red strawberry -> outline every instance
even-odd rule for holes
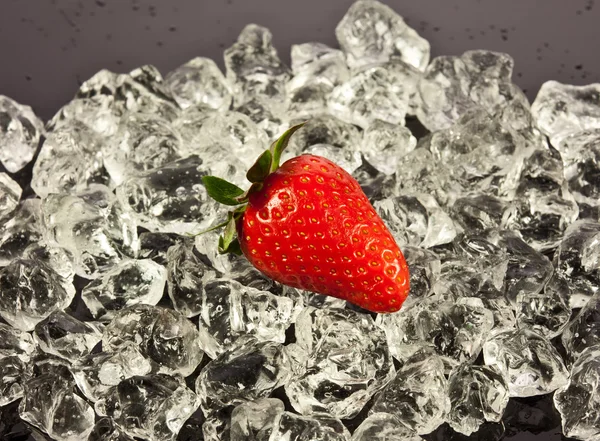
[[[409,291],[409,276],[407,264],[395,241],[354,178],[333,162],[319,156],[304,155],[293,158],[278,166],[279,158],[290,137],[301,126],[296,126],[289,130],[260,157],[246,176],[253,184],[247,192],[218,178],[206,176],[204,180],[208,193],[220,202],[232,205],[245,204],[231,213],[220,246],[222,252],[239,249],[254,266],[269,277],[283,284],[344,299],[372,312],[394,312],[399,310]],[[237,230],[237,243],[234,237]]]

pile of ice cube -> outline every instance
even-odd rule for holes
[[[458,433],[496,441],[522,427],[536,432],[562,425],[564,436],[600,440],[600,83],[581,87],[545,82],[532,106],[511,79],[513,60],[507,54],[479,51],[429,60],[429,45],[390,8],[374,0],[358,0],[335,28],[341,51],[317,42],[293,45],[291,70],[280,61],[266,28],[249,24],[225,54],[226,76],[211,59],[196,58],[163,77],[152,65],[122,75],[103,70],[83,84],[74,98],[44,125],[28,107],[0,96],[0,159],[7,172],[0,175],[0,438],[71,441],[182,440],[230,441],[395,440],[455,440]],[[279,285],[261,275],[242,258],[218,255],[215,232],[194,236],[222,219],[226,211],[208,198],[200,177],[211,173],[244,185],[244,172],[270,141],[301,119],[309,121],[294,137],[287,156],[311,152],[338,162],[356,177],[403,249],[411,269],[412,293],[400,313],[375,316],[341,301]]]

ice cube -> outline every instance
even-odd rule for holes
[[[155,115],[145,114],[129,114],[121,120],[117,133],[111,137],[104,150],[104,164],[113,181],[117,184],[121,184],[130,177],[134,177],[139,173],[153,169],[182,158],[188,154],[188,148],[183,141],[182,137],[175,127],[166,120]]]
[[[217,277],[217,272],[203,261],[194,251],[194,243],[187,241],[170,247],[167,252],[167,279],[168,293],[173,305],[174,309],[187,317],[194,317],[202,312],[204,286],[210,280]]]
[[[82,322],[62,311],[55,311],[43,321],[37,324],[33,333],[34,338],[42,351],[49,354],[66,359],[72,362],[90,353],[95,346],[102,340],[102,326],[92,322]]]
[[[282,344],[271,342],[259,342],[251,337],[241,338],[236,346],[229,350],[222,353],[205,367],[197,378],[195,385],[196,392],[200,398],[202,410],[206,416],[211,416],[220,409],[230,405],[237,405],[260,398],[267,398],[274,389],[287,383],[291,377],[293,372],[292,359],[288,356],[286,348]]]
[[[41,207],[41,201],[38,199],[24,199],[17,207],[10,217],[3,222],[0,231],[0,266],[6,266],[14,259],[21,257],[29,245],[35,244],[42,239],[43,225]]]
[[[451,219],[439,206],[434,198],[426,194],[412,194],[386,198],[375,202],[374,207],[390,229],[395,239],[400,245],[404,244],[426,248],[451,242],[456,235],[456,230]]]
[[[496,228],[500,227],[503,215],[506,210],[506,205],[504,201],[497,197],[483,193],[470,193],[456,199],[450,208],[449,213],[454,222],[465,231],[474,232]]]
[[[513,59],[507,54],[480,50],[466,52],[460,56],[438,56],[431,61],[419,83],[420,105],[417,112],[420,121],[431,131],[448,128],[458,121],[460,117],[469,112],[478,112],[483,115],[488,113],[495,114],[515,126],[516,122],[510,121],[516,117],[530,121],[529,110],[526,106],[527,100],[522,92],[510,80],[514,63]],[[521,107],[512,105],[515,100]],[[504,113],[509,106],[512,111]],[[526,127],[528,132],[533,128]],[[518,109],[522,113],[514,112]]]
[[[245,335],[251,335],[261,342],[266,341],[284,343],[286,329],[290,326],[294,309],[294,303],[292,299],[274,295],[268,292],[246,287],[235,281],[221,278],[207,281],[202,288],[202,298],[199,329],[200,335],[200,347],[213,359],[236,344],[236,340]]]
[[[66,366],[60,365],[48,360],[45,365],[37,365],[38,372],[33,375],[24,382],[24,395],[19,407],[19,413],[22,419],[37,427],[48,434],[53,439],[59,441],[80,441],[87,438],[93,429],[95,416],[93,408],[82,398],[74,392],[75,384]]]
[[[0,359],[6,357],[17,356],[21,361],[28,362],[36,349],[36,344],[30,333],[19,330],[0,322]]]
[[[127,259],[118,263],[99,278],[92,281],[83,289],[82,298],[94,318],[104,321],[112,320],[115,312],[132,305],[139,304],[156,305],[162,297],[168,273],[164,267],[148,259],[137,260]]]
[[[556,81],[547,81],[541,87],[532,106],[532,112],[541,131],[550,137],[552,143],[556,148],[563,139],[569,135],[585,130],[596,129],[600,128],[600,84],[591,84],[583,86],[577,86],[560,83]]]
[[[148,64],[135,69],[127,74],[118,74],[105,69],[98,72],[83,83],[76,94],[75,99],[62,108],[52,119],[48,124],[51,129],[57,128],[64,124],[77,120],[87,125],[103,136],[112,136],[118,128],[119,122],[127,113],[143,113],[156,116],[171,121],[177,118],[180,108],[163,82],[162,77],[157,68]]]
[[[119,202],[112,192],[105,186],[95,184],[85,191],[76,195],[53,194],[43,201],[44,222],[46,229],[46,238],[50,244],[56,244],[71,252],[75,260],[76,274],[86,278],[98,278],[102,273],[118,263],[125,257],[135,257],[139,247],[135,221]]]
[[[375,413],[370,415],[364,420],[361,423],[352,435],[352,441],[390,441],[394,440],[411,441],[420,441],[423,439],[415,433],[411,431],[403,424],[399,418],[394,415],[386,413]]]
[[[579,212],[576,202],[568,190],[564,176],[562,162],[559,152],[550,147],[537,147],[528,151],[524,156],[523,161],[517,161],[515,165],[518,177],[513,201],[503,219],[503,228],[518,230],[528,244],[540,251],[551,250],[557,246],[566,228],[577,219]]]
[[[43,144],[34,166],[31,185],[36,194],[43,198],[53,193],[68,193],[82,191],[95,183],[107,185],[111,185],[111,179],[104,167],[104,140],[85,124],[75,120],[64,125],[49,134]]]
[[[262,398],[254,401],[238,405],[232,412],[231,418],[230,441],[268,441],[268,435],[273,429],[274,424],[279,422],[279,417],[284,411],[284,406],[283,402],[275,398]]]
[[[101,416],[110,416],[121,430],[130,436],[152,441],[175,441],[180,430],[187,419],[194,413],[198,406],[197,396],[187,387],[182,379],[162,374],[144,376],[135,376],[121,381],[118,385],[111,388],[106,397],[95,403],[96,413]]]
[[[39,323],[55,311],[65,309],[71,302],[75,295],[75,288],[71,282],[66,280],[45,263],[34,259],[18,259],[0,270],[0,290],[2,294],[0,298],[0,316],[13,327],[25,331],[30,331]]]
[[[370,414],[381,412],[393,415],[398,418],[399,422],[413,432],[420,434],[428,434],[444,423],[447,414],[450,410],[444,362],[430,347],[418,351],[406,360],[392,381],[378,394],[371,409]]]
[[[106,417],[98,420],[95,425],[87,440],[88,441],[134,441],[134,439],[123,432],[117,427],[112,419]]]
[[[542,291],[523,291],[516,297],[517,319],[518,328],[528,328],[550,339],[559,336],[567,324],[571,316],[571,309],[568,303],[568,298],[566,294],[569,290],[567,281],[558,275],[549,280]]]
[[[390,350],[393,356],[399,360],[404,361],[418,350],[425,346],[432,346],[438,355],[442,356],[447,368],[457,364],[475,360],[481,351],[484,342],[494,325],[493,313],[485,307],[480,298],[467,297],[442,301],[438,298],[433,297],[416,303],[411,307],[402,309],[397,313],[377,316],[377,324],[384,329]]]
[[[600,282],[600,274],[599,270],[600,260],[600,223],[588,220],[581,220],[574,223],[567,228],[554,256],[554,263],[557,275],[565,279],[569,303],[572,308],[581,308],[587,303],[589,299],[597,293]]]
[[[360,150],[370,164],[383,173],[390,175],[396,173],[398,160],[416,148],[416,139],[407,128],[400,125],[395,125],[384,121],[376,120],[364,131]]]
[[[123,380],[137,376],[143,376],[151,373],[152,368],[151,364],[142,354],[137,348],[136,343],[126,343],[114,352],[96,352],[76,360],[70,369],[79,388],[88,400],[96,402],[108,393],[111,387],[116,386]]]
[[[308,415],[317,412],[327,412],[339,418],[351,418],[357,415],[372,396],[393,378],[395,371],[390,353],[387,347],[384,332],[375,326],[374,320],[370,316],[345,309],[317,309],[313,307],[306,307],[298,317],[295,325],[296,341],[308,356],[306,373],[293,379],[285,385],[286,393],[293,407],[301,414]]]
[[[600,435],[600,412],[598,384],[600,380],[600,346],[592,346],[581,353],[572,367],[569,382],[554,393],[554,403],[561,416],[563,433],[566,437],[584,440],[596,440]]]
[[[550,393],[566,384],[568,379],[568,372],[561,357],[557,351],[547,339],[541,335],[528,329],[518,329],[499,333],[491,337],[485,344],[483,350],[486,365],[496,366],[506,379],[511,397],[528,397]]]
[[[22,190],[18,183],[13,180],[7,173],[0,173],[0,220],[6,220],[17,207],[22,194]]]
[[[327,97],[334,87],[348,80],[350,76],[343,52],[332,48],[322,43],[304,43],[306,44],[293,45],[291,51],[291,59],[294,76],[287,84],[287,91],[290,103],[289,114],[295,118],[308,118],[327,112]]]
[[[0,357],[0,408],[21,398],[23,395],[26,366],[24,362],[17,356]]]
[[[600,344],[600,322],[597,317],[600,313],[600,293],[597,292],[578,313],[574,318],[567,326],[563,333],[561,338],[568,355],[571,360],[577,360],[586,348]]]
[[[8,97],[0,94],[0,161],[9,172],[16,173],[31,161],[37,149],[40,137],[44,132],[43,122],[37,117],[30,106],[20,104]]]
[[[416,31],[408,26],[401,17],[389,7],[375,0],[357,0],[352,5],[336,28],[336,36],[341,48],[346,54],[348,63],[351,67],[355,68],[370,64],[384,62],[392,56],[396,56],[418,69],[423,70],[427,66],[429,59],[430,46],[428,42],[418,35]]]
[[[448,391],[450,399],[450,410],[447,421],[454,430],[468,436],[477,431],[483,422],[500,422],[503,415],[509,399],[508,387],[502,373],[494,366],[479,366],[464,364],[455,368],[450,374],[448,382]]]
[[[439,257],[432,251],[416,247],[408,246],[403,246],[402,251],[409,267],[410,279],[410,294],[403,305],[406,308],[425,299],[433,294],[432,290],[440,275],[441,269],[441,263]]]
[[[233,86],[233,99],[235,108],[240,106],[255,96],[264,96],[274,103],[285,101],[285,87],[290,76],[289,69],[280,60],[272,43],[272,34],[267,28],[253,24],[249,24],[241,32],[236,42],[224,52],[226,72],[226,77]]]
[[[186,376],[191,374],[201,362],[203,354],[198,344],[199,342],[198,331],[190,321],[175,311],[157,306],[139,304],[118,311],[104,330],[103,335],[102,347],[104,351],[113,352],[132,342],[137,344],[141,353],[155,364],[158,372]]]
[[[328,99],[328,108],[330,113],[343,121],[360,126],[364,129],[368,128],[375,120],[379,120],[394,124],[404,125],[404,119],[408,109],[409,90],[401,84],[396,83],[393,75],[381,66],[369,68],[353,75],[349,80],[333,89]]]
[[[180,106],[184,109],[191,107],[196,107],[220,110],[227,110],[231,103],[232,96],[230,86],[222,73],[216,64],[212,59],[201,57],[196,57],[172,71],[165,77],[165,84],[169,89]]]
[[[271,433],[269,440],[283,440],[306,441],[320,440],[335,441],[350,441],[350,434],[347,429],[340,420],[326,413],[320,413],[309,416],[298,415],[290,412],[283,412],[275,423],[273,431]]]

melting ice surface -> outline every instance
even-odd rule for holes
[[[561,430],[566,437],[600,441],[600,84],[576,86],[547,81],[532,104],[511,80],[514,62],[510,55],[482,50],[430,59],[430,45],[391,8],[374,0],[357,0],[335,28],[339,48],[312,41],[292,45],[290,68],[279,58],[268,29],[251,23],[225,52],[225,73],[210,59],[196,57],[163,77],[152,65],[123,74],[102,70],[83,83],[73,98],[45,126],[29,106],[0,95],[0,408],[0,438],[69,441],[242,441],[498,440],[522,430],[545,434]],[[218,255],[215,232],[193,237],[222,219],[226,211],[208,198],[201,177],[213,174],[245,186],[245,171],[265,147],[291,124],[308,121],[293,137],[284,159],[308,152],[332,159],[354,175],[404,251],[411,273],[411,295],[399,313],[376,316],[338,300],[282,286],[265,277],[241,258]],[[20,170],[32,161],[38,148],[30,183]]]

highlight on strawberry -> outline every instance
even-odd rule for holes
[[[387,313],[398,311],[409,293],[409,270],[403,255],[390,232],[372,206],[356,180],[338,165],[323,157],[307,154],[292,158],[280,165],[280,158],[291,137],[303,124],[299,124],[289,129],[264,152],[246,174],[251,186],[247,191],[216,176],[204,176],[203,181],[209,195],[218,202],[234,207],[229,213],[226,221],[213,228],[226,228],[219,240],[219,252],[243,254],[254,267],[277,282],[293,287],[343,299],[372,312]]]

